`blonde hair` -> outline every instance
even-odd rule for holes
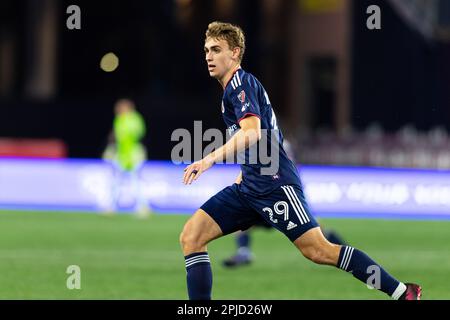
[[[213,21],[215,22],[210,23],[206,32],[206,39],[211,38],[221,40],[225,40],[228,44],[230,49],[232,50],[237,47],[241,48],[240,49],[239,60],[241,62],[245,51],[245,36],[243,30],[238,26],[229,23],[225,23],[217,21]]]

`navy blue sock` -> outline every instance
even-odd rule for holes
[[[323,233],[326,239],[330,242],[334,244],[343,245],[347,244],[346,243],[338,233],[332,230],[323,230]]]
[[[337,267],[353,274],[354,277],[367,284],[387,294],[397,300],[406,289],[405,285],[394,278],[379,265],[364,253],[350,246],[342,246],[339,256]],[[379,274],[379,278],[375,276]]]
[[[243,247],[249,247],[250,241],[250,237],[248,233],[248,232],[243,231],[245,232],[241,232],[237,237],[237,242],[238,248]]]
[[[212,273],[210,264],[210,260],[207,252],[198,252],[185,256],[185,262],[187,274],[187,284],[189,299],[192,300],[211,300],[212,278]]]

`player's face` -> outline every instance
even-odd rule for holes
[[[236,56],[230,48],[226,40],[209,38],[205,42],[204,51],[209,73],[211,77],[213,77],[219,80],[224,78],[229,71],[235,66],[236,62]]]
[[[133,108],[132,104],[129,102],[125,100],[121,100],[117,102],[115,106],[115,112],[116,114],[120,114],[128,112],[132,110]]]

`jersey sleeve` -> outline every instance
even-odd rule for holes
[[[252,81],[250,76],[246,75],[241,79],[239,79],[239,75],[240,74],[236,73],[233,79],[235,85],[236,86],[232,85],[229,95],[229,101],[230,101],[236,117],[238,123],[246,117],[251,116],[255,116],[261,119],[261,113],[260,108],[257,97],[258,88],[255,81]]]

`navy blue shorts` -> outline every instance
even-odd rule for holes
[[[245,230],[255,225],[265,221],[286,235],[291,241],[295,241],[299,237],[308,230],[319,226],[313,216],[311,215],[302,190],[299,186],[293,185],[281,186],[266,196],[255,196],[240,192],[240,184],[234,184],[219,192],[202,205],[201,209],[211,216],[220,227],[224,235],[232,233],[239,230]]]

